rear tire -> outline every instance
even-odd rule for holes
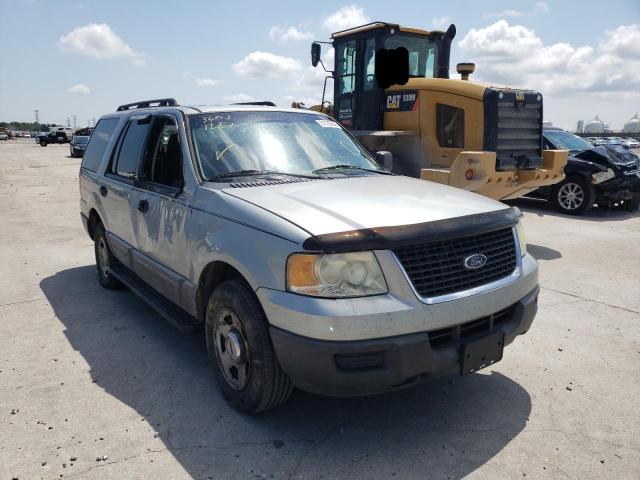
[[[112,275],[110,270],[112,265],[117,261],[113,256],[110,250],[104,227],[101,223],[96,225],[94,236],[94,246],[98,278],[100,285],[108,289],[114,290],[123,288],[125,286]]]
[[[577,176],[570,176],[555,186],[553,190],[552,200],[558,210],[564,213],[574,215],[582,215],[588,212],[592,207],[595,201],[595,189],[588,181],[581,177]]]
[[[282,371],[273,349],[269,333],[267,320],[257,300],[248,286],[240,280],[228,280],[217,287],[213,292],[207,305],[205,327],[208,355],[217,381],[224,396],[233,407],[244,413],[255,414],[269,410],[285,402],[289,397],[293,389],[293,385],[289,377]]]

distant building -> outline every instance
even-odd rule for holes
[[[603,133],[607,130],[606,126],[602,120],[601,121],[597,114],[595,118],[585,125],[584,125],[583,133],[596,134]]]
[[[584,122],[583,120],[579,120],[577,123],[576,133],[583,133],[584,131]]]
[[[640,120],[637,113],[633,116],[633,117],[624,124],[623,131],[625,133],[640,133]]]

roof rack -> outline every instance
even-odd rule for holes
[[[175,106],[179,105],[174,98],[166,98],[163,99],[146,100],[118,106],[117,111],[123,111],[127,110],[147,108],[154,107]]]
[[[232,105],[247,105],[266,106],[271,106],[276,107],[275,103],[271,101],[253,101],[249,102],[242,102],[232,103]]]

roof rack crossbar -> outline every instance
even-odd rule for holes
[[[253,101],[249,102],[242,102],[232,103],[232,105],[247,105],[266,106],[271,106],[276,107],[275,103],[271,101]]]
[[[145,100],[123,105],[118,106],[117,111],[121,111],[154,107],[175,106],[179,105],[174,98],[165,98],[163,99]]]

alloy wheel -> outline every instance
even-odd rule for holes
[[[569,210],[576,210],[582,205],[585,199],[585,193],[583,189],[578,183],[568,182],[561,186],[558,191],[558,201],[562,208]]]

